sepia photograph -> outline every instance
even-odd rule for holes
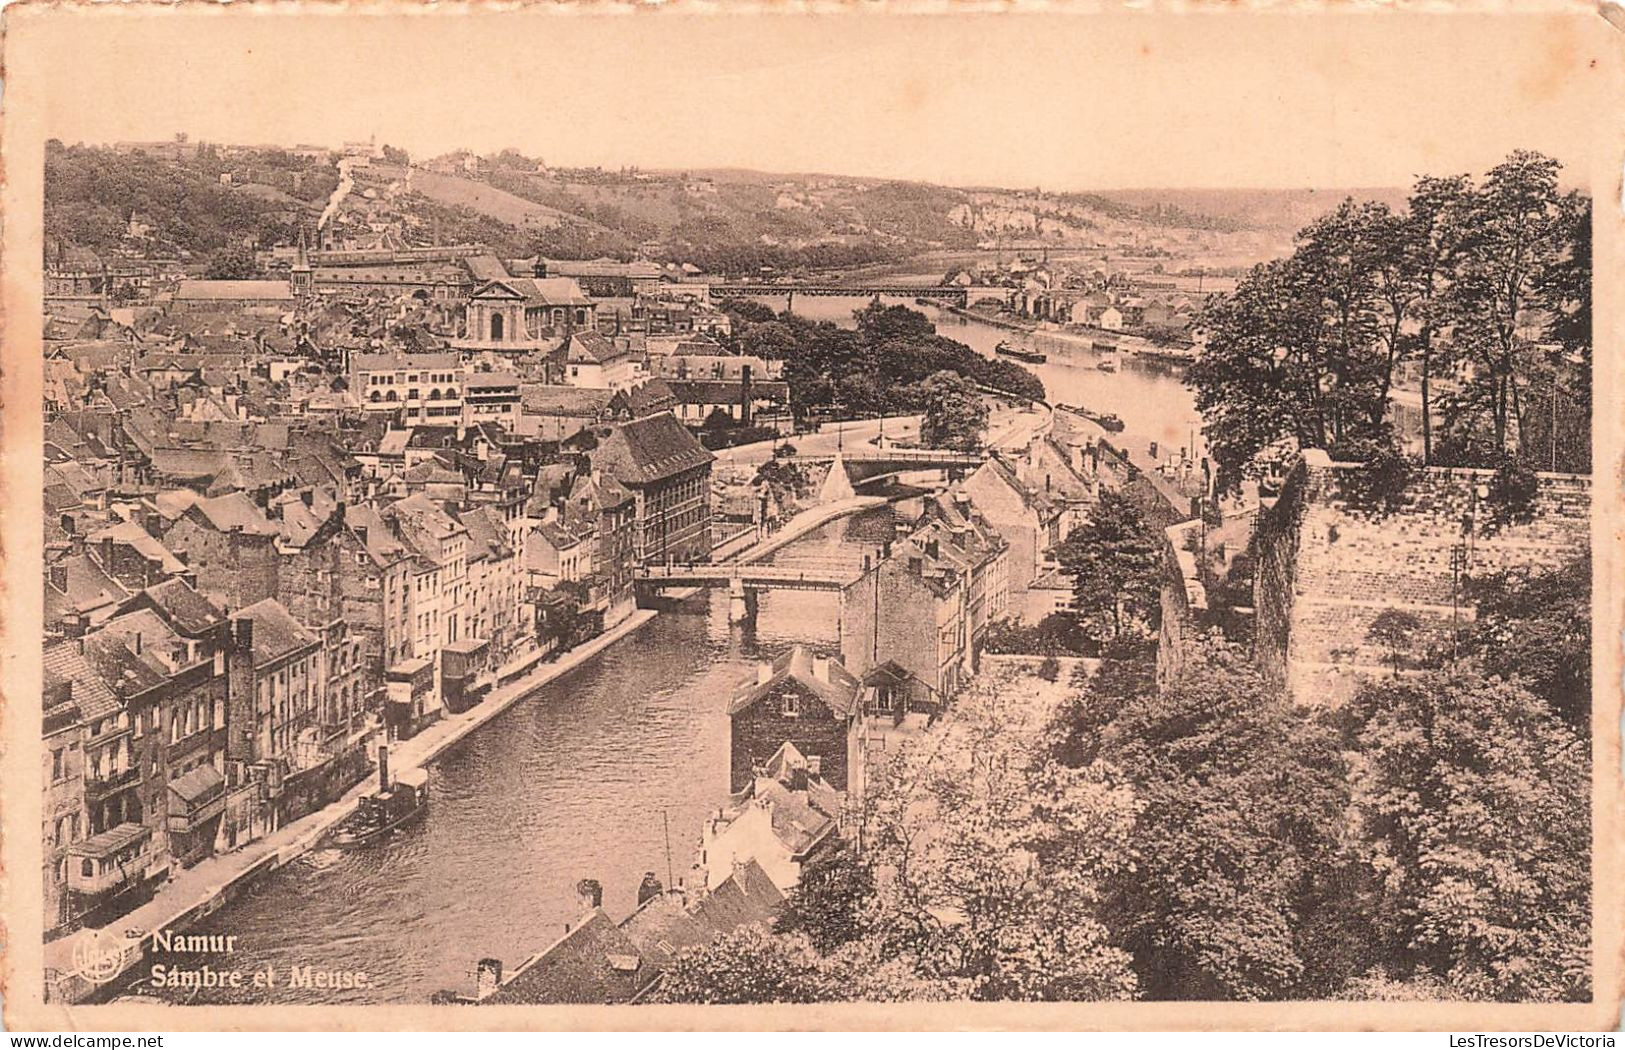
[[[5,1018],[10,1028],[654,1028],[1211,1027],[1612,1029],[1620,998],[1618,484],[1619,30],[1587,8],[1399,14],[930,9],[694,11],[239,5],[111,10],[19,4],[5,12]]]

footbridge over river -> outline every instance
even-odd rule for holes
[[[837,459],[841,460],[852,483],[858,485],[883,477],[910,471],[938,470],[960,472],[969,472],[982,464],[986,457],[981,453],[967,453],[936,449],[917,449],[860,447],[852,449],[820,454],[799,454],[789,457],[791,462],[806,465],[829,465]]]
[[[757,595],[764,590],[819,591],[840,594],[843,624],[847,606],[866,580],[871,579],[877,553],[846,557],[813,558],[797,557],[793,564],[775,564],[764,559],[799,538],[835,520],[888,503],[887,497],[856,495],[812,507],[793,518],[772,536],[734,559],[712,562],[651,564],[637,569],[634,582],[640,605],[648,603],[665,591],[727,586],[730,594],[730,620],[739,621],[754,615]]]
[[[849,632],[872,629],[871,615],[875,597],[875,573],[878,551],[855,558],[808,559],[799,556],[793,564],[754,564],[735,562],[652,565],[639,570],[634,582],[641,605],[668,589],[727,588],[729,593],[729,620],[735,623],[755,618],[761,591],[807,591],[831,593],[838,596],[838,632],[844,643]]]
[[[968,305],[969,294],[966,288],[955,286],[927,286],[875,282],[866,284],[804,283],[763,283],[711,284],[709,293],[712,300],[731,298],[786,298],[788,310],[793,310],[794,299],[797,295],[813,297],[861,297],[890,296],[932,300],[963,308]]]

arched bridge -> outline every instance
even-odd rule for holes
[[[879,283],[850,285],[830,284],[813,284],[740,283],[736,284],[713,284],[710,288],[711,299],[734,297],[786,297],[791,303],[796,295],[819,297],[871,297],[879,295],[937,300],[961,307],[968,306],[968,292],[961,287],[899,285]]]

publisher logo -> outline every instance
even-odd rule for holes
[[[124,949],[121,940],[106,931],[86,929],[78,934],[73,946],[72,958],[76,971],[87,980],[96,984],[104,984],[116,978],[123,968]]]

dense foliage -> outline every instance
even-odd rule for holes
[[[1068,769],[1043,755],[1047,702],[1036,683],[984,678],[958,701],[955,717],[930,737],[902,745],[877,769],[854,823],[864,861],[838,857],[816,870],[809,890],[792,897],[780,926],[797,932],[744,933],[687,954],[661,990],[667,1001],[725,1001],[744,982],[763,1000],[870,999],[1092,1000],[1130,998],[1136,989],[1127,954],[1111,944],[1099,917],[1104,883],[1124,872],[1136,803],[1115,772],[1107,767]],[[828,927],[811,922],[804,912],[814,899],[833,906],[837,921]],[[874,891],[853,899],[871,877]]]
[[[1335,458],[1360,459],[1393,441],[1393,392],[1413,384],[1420,403],[1421,459],[1430,464],[1496,466],[1511,458],[1558,470],[1589,471],[1591,254],[1589,198],[1558,189],[1559,163],[1535,152],[1517,151],[1477,183],[1465,177],[1420,179],[1403,211],[1351,199],[1299,232],[1293,255],[1255,267],[1230,295],[1218,299],[1205,311],[1208,345],[1188,372],[1223,484],[1236,483],[1258,454],[1280,440],[1328,450]]]
[[[926,379],[921,385],[924,407],[920,428],[921,443],[927,447],[972,452],[981,449],[989,415],[987,404],[973,382],[956,373],[944,370]]]
[[[1029,398],[1043,398],[1043,384],[1034,374],[1014,363],[987,359],[964,344],[939,336],[925,314],[900,306],[883,306],[876,302],[857,312],[855,328],[809,321],[791,312],[774,316],[762,304],[724,303],[733,321],[730,345],[739,352],[785,361],[785,379],[790,382],[793,409],[801,417],[817,407],[850,417],[923,412],[930,402],[933,378],[946,371],[975,384]]]
[[[1102,914],[1115,940],[1130,951],[1143,993],[1154,998],[1305,998],[1328,994],[1365,962],[1343,956],[1348,947],[1335,906],[1358,876],[1342,835],[1348,798],[1344,763],[1333,731],[1291,706],[1279,691],[1263,681],[1242,652],[1213,640],[1180,676],[1159,692],[1154,686],[1145,650],[1107,657],[1093,681],[1057,718],[1052,744],[1057,758],[1077,768],[1106,762],[1126,773],[1141,807],[1131,835],[1134,863],[1111,880]]]
[[[1085,635],[1099,644],[1129,633],[1147,635],[1155,633],[1160,615],[1160,571],[1164,542],[1138,504],[1119,490],[1103,489],[1088,522],[1076,528],[1054,552],[1056,560],[1074,580],[1074,601],[1072,611]]]
[[[1381,874],[1364,920],[1365,934],[1396,980],[1442,978],[1450,995],[1472,999],[1569,1000],[1589,998],[1591,869],[1590,782],[1587,743],[1521,684],[1459,668],[1368,683],[1348,711],[1347,744],[1362,757],[1350,776],[1368,867]]]
[[[1097,669],[1072,684],[984,673],[935,732],[885,755],[849,824],[850,842],[808,866],[774,931],[745,932],[687,954],[663,994],[678,1001],[958,998],[1357,999],[1582,1000],[1590,994],[1590,782],[1587,738],[1570,723],[1586,693],[1589,563],[1552,573],[1481,581],[1475,588],[1483,613],[1452,665],[1440,653],[1408,652],[1391,673],[1366,682],[1344,709],[1297,707],[1256,669],[1245,650],[1214,635],[1192,641],[1184,665],[1157,679],[1155,640],[1127,631],[1105,644]],[[1556,656],[1500,667],[1497,648],[1520,633]],[[1372,628],[1379,641],[1397,653],[1415,627],[1401,615]]]
[[[293,244],[301,221],[310,222],[339,181],[336,169],[326,161],[308,160],[280,150],[236,151],[228,160],[206,144],[172,157],[76,145],[68,147],[53,139],[47,143],[45,157],[44,226],[47,233],[47,254],[74,246],[101,251],[119,247],[129,235],[132,215],[151,227],[143,246],[146,251],[208,254],[229,246]],[[219,182],[223,173],[259,188],[259,192]]]
[[[1477,659],[1486,674],[1517,681],[1545,703],[1576,732],[1589,736],[1591,720],[1591,639],[1592,565],[1588,555],[1552,572],[1536,574],[1500,574],[1473,581],[1469,591],[1478,613],[1464,641],[1463,650]]]

